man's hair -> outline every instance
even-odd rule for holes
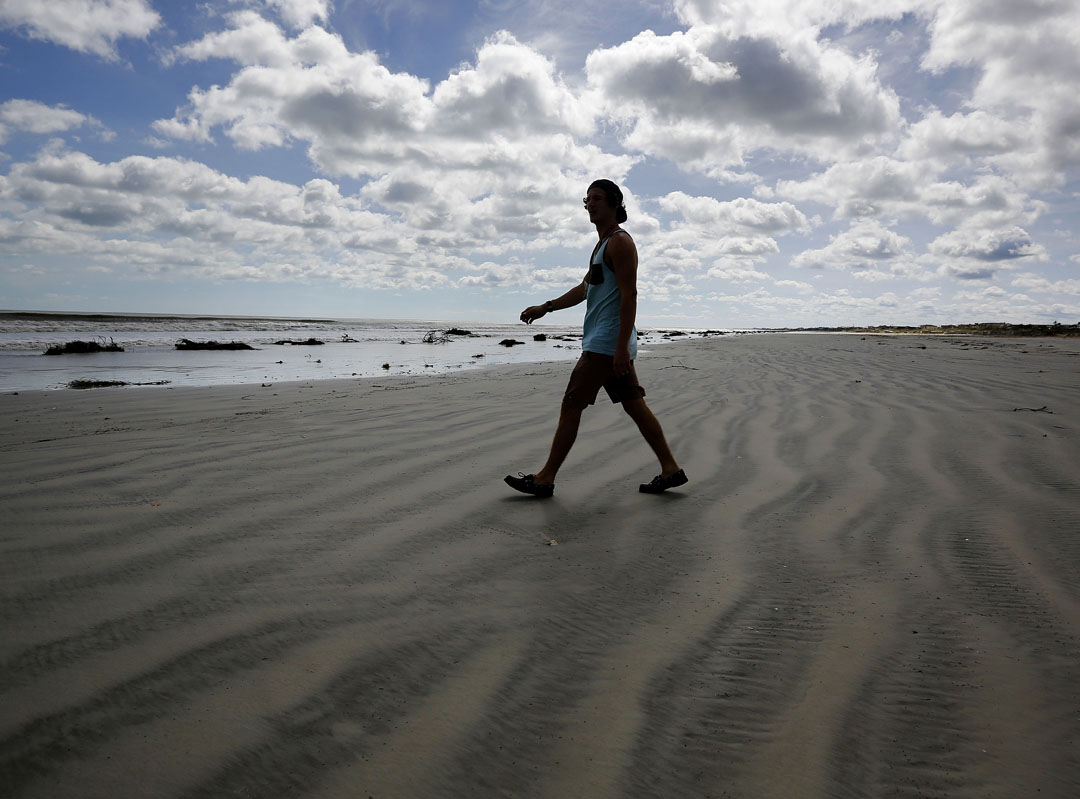
[[[624,223],[627,219],[627,214],[623,200],[623,196],[622,192],[616,184],[610,180],[606,179],[597,179],[588,187],[590,191],[594,188],[599,188],[604,191],[608,204],[612,207],[616,209],[616,218],[618,223]]]

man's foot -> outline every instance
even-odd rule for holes
[[[505,483],[518,491],[540,497],[552,497],[554,489],[554,484],[537,484],[535,481],[535,475],[531,474],[527,475],[519,472],[518,477],[507,475],[504,479]]]
[[[643,493],[661,493],[667,489],[686,484],[688,480],[683,470],[681,469],[665,478],[663,475],[658,475],[649,483],[639,485],[639,491]]]

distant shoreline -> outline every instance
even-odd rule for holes
[[[725,330],[708,330],[704,327],[691,326],[687,328],[697,334],[721,335],[735,333],[777,333],[800,332],[925,335],[972,335],[1018,337],[1080,337],[1080,324],[1051,324],[984,322],[983,323],[903,325],[772,327],[729,328]],[[323,324],[373,322],[388,324],[440,323],[454,320],[424,320],[368,318],[292,317],[258,315],[98,312],[22,310],[0,310],[0,320],[53,320],[66,319],[103,322],[112,321],[135,322],[142,320],[151,321],[198,321],[202,320],[271,321],[307,324]],[[644,325],[661,333],[681,333],[677,328],[668,326]],[[500,324],[490,322],[481,324]]]
[[[1080,337],[1080,324],[1065,325],[1056,323],[1050,325],[1034,324],[988,323],[973,323],[971,324],[906,326],[894,325],[884,325],[864,327],[814,327],[761,329],[761,332],[804,332],[926,335],[971,335],[1013,337]]]

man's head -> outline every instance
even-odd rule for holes
[[[627,216],[622,193],[618,186],[610,180],[604,179],[599,179],[590,184],[585,201],[586,208],[588,207],[590,198],[598,198],[602,196],[609,208],[615,211],[616,222],[621,223],[627,221]]]

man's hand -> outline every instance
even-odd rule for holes
[[[614,356],[613,363],[613,370],[615,375],[620,377],[629,373],[631,364],[631,361],[628,349],[619,348]]]
[[[523,323],[530,324],[534,321],[546,315],[547,311],[545,305],[537,305],[526,308],[521,314],[519,318]]]

